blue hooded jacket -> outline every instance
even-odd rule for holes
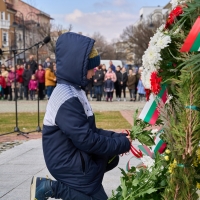
[[[56,47],[57,79],[58,83],[52,94],[47,106],[44,120],[43,133],[43,150],[46,164],[49,171],[56,180],[68,185],[70,187],[88,195],[95,194],[100,189],[108,160],[108,157],[120,154],[129,151],[130,147],[130,143],[125,135],[103,130],[96,128],[95,122],[95,118],[84,91],[80,88],[86,86],[87,82],[86,78],[90,53],[95,41],[87,37],[73,33],[65,33],[59,37]]]

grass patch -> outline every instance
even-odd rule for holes
[[[25,132],[32,131],[36,130],[37,124],[37,113],[19,113],[18,116],[18,126],[20,130]],[[15,113],[1,113],[0,116],[0,134],[7,133],[7,132],[11,132],[13,131],[15,126],[16,126],[15,121]],[[44,113],[40,113],[40,126],[42,126],[43,119],[44,117]]]
[[[95,112],[96,125],[98,128],[107,129],[130,129],[131,127],[131,126],[122,116],[120,112],[114,111],[112,112]]]
[[[96,112],[95,115],[96,120],[96,124],[98,128],[107,129],[130,129],[131,125],[124,119],[120,113],[121,112]],[[18,116],[18,125],[20,130],[25,132],[32,131],[36,130],[37,124],[37,113],[19,113]],[[8,132],[12,132],[15,126],[15,113],[1,113],[0,116],[0,134],[6,133]],[[40,113],[40,126],[42,126],[43,119],[44,117],[44,113]]]

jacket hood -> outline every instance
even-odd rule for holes
[[[81,87],[85,87],[88,84],[87,75],[89,59],[89,55],[92,49],[95,42],[96,41],[90,38],[79,34],[69,32],[61,35],[58,39],[56,45],[56,64],[57,68],[56,72],[57,80],[58,83],[66,83],[77,86]]]

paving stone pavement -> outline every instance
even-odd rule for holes
[[[41,139],[35,139],[37,140],[32,140],[25,142],[22,144],[6,151],[0,154],[0,200],[26,200],[30,199],[30,184],[32,176],[38,176],[45,177],[47,174],[51,179],[52,177],[45,166],[45,162],[43,156]],[[119,167],[125,169],[128,161],[131,157],[131,155],[127,155],[129,156],[124,156],[120,158],[120,162],[117,168],[105,174],[103,182],[103,185],[108,196],[110,196],[112,191],[117,188],[120,183],[120,172]],[[138,164],[138,159],[132,159],[130,164],[134,165]],[[137,142],[134,143],[137,144]]]
[[[29,199],[29,190],[31,179],[33,175],[42,177],[47,175],[52,178],[47,169],[44,161],[42,149],[41,137],[41,133],[31,133],[28,140],[22,136],[17,136],[14,134],[3,136],[0,137],[1,146],[5,147],[5,144],[8,150],[1,153],[0,156],[0,199],[5,200],[25,200]],[[103,102],[90,101],[93,111],[120,111],[123,117],[131,124],[133,115],[135,109],[142,109],[144,105],[144,102],[119,102],[115,101],[113,102],[109,102],[101,101]],[[126,165],[128,161],[131,157],[131,155],[121,157],[120,161],[119,166],[110,172],[106,173],[103,181],[103,185],[109,197],[111,194],[112,190],[116,189],[120,183],[120,172],[119,167],[125,169]],[[37,112],[37,101],[18,101],[18,112]],[[0,104],[0,113],[4,113],[15,112],[15,102],[1,101]],[[47,101],[40,101],[40,112],[45,112]],[[138,165],[138,159],[132,159],[131,162],[132,165]],[[22,140],[24,143],[16,147],[15,144],[22,143]],[[12,142],[12,149],[10,149],[11,144]],[[121,130],[115,130],[119,132]]]

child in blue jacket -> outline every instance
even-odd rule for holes
[[[94,68],[100,65],[100,58],[97,52],[94,48],[94,40],[90,38],[74,33],[65,33],[59,37],[56,45],[57,85],[49,99],[44,119],[42,136],[44,157],[48,170],[56,180],[55,181],[44,178],[33,177],[31,185],[31,200],[43,200],[50,198],[69,200],[106,200],[107,196],[102,186],[103,174],[117,166],[119,159],[118,155],[129,151],[130,147],[130,138],[124,134],[120,134],[110,131],[103,130],[96,127],[94,115],[83,88],[87,85],[88,81],[94,74]],[[111,163],[107,162],[112,158],[114,158]]]

